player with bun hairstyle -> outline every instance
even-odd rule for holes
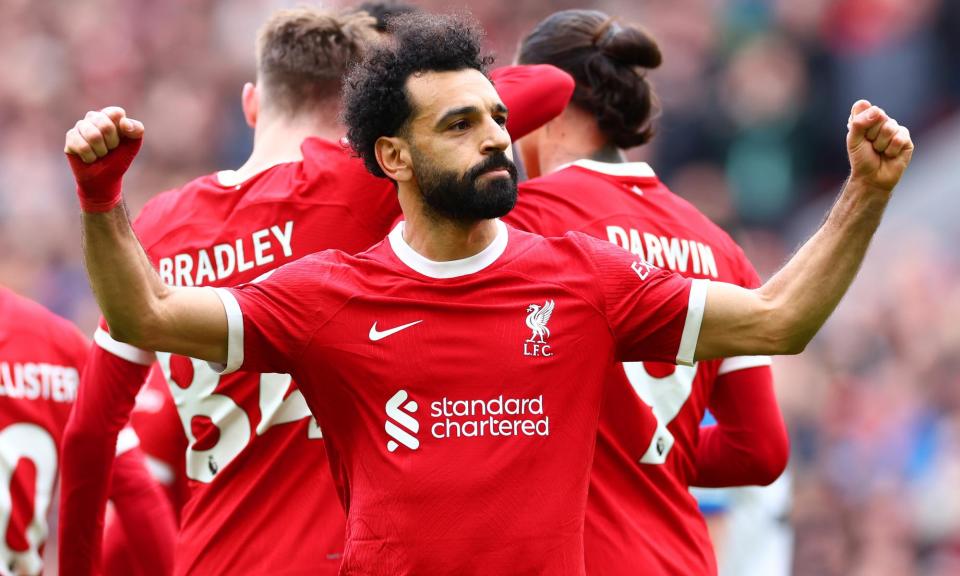
[[[789,452],[786,431],[774,396],[769,357],[744,357],[699,362],[695,368],[646,363],[629,363],[611,373],[599,431],[585,530],[586,565],[590,574],[713,575],[717,570],[708,531],[688,485],[723,486],[769,484],[784,470]],[[557,12],[539,23],[521,43],[518,60],[526,64],[552,64],[571,74],[577,83],[570,105],[562,115],[517,143],[529,173],[542,175],[521,185],[518,206],[506,219],[517,226],[550,236],[576,230],[614,242],[652,263],[694,277],[731,282],[751,288],[761,284],[752,266],[732,239],[691,205],[670,192],[646,163],[627,163],[623,151],[647,143],[653,136],[658,101],[645,72],[662,64],[659,46],[647,32],[590,9]],[[700,429],[699,424],[707,407],[717,416],[718,425]]]

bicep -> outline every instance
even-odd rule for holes
[[[776,327],[771,316],[771,307],[767,300],[757,291],[722,282],[710,282],[708,286],[704,311],[696,348],[695,358],[699,360],[723,357],[776,353],[775,341]]]
[[[187,356],[217,363],[225,363],[227,359],[228,329],[227,312],[223,303],[213,288],[170,287],[158,306],[156,326],[152,334],[146,334],[146,341],[151,349]]]

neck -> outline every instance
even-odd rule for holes
[[[460,222],[431,214],[418,196],[420,191],[410,191],[401,183],[399,197],[405,220],[403,237],[407,244],[423,257],[437,262],[457,260],[474,256],[489,246],[496,236],[497,228],[494,220],[482,220],[470,222]]]
[[[599,162],[612,163],[623,163],[627,161],[625,155],[622,150],[612,145],[606,145],[588,156],[588,158]]]
[[[344,131],[340,126],[314,116],[304,117],[276,119],[262,119],[255,128],[253,150],[245,163],[236,171],[239,178],[245,179],[277,164],[303,160],[301,145],[306,138],[314,137],[335,141],[342,137]]]
[[[602,162],[621,163],[627,160],[620,149],[608,142],[597,126],[596,121],[589,113],[574,106],[569,106],[560,117],[549,123],[541,130],[538,152],[540,174],[547,174],[569,163],[586,158]]]

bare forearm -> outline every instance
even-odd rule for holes
[[[712,284],[708,291],[696,353],[697,359],[737,355],[772,354],[792,354],[802,351],[835,308],[856,275],[894,189],[912,157],[913,145],[907,129],[900,126],[880,109],[863,100],[854,103],[849,123],[847,146],[852,175],[823,225],[773,278],[754,292],[723,283]]]
[[[82,221],[85,264],[94,295],[110,327],[111,335],[118,340],[142,347],[146,330],[155,323],[157,304],[170,289],[163,283],[151,265],[132,229],[123,204],[107,212],[95,213],[83,212]]]
[[[871,189],[862,182],[852,179],[847,182],[842,193],[821,228],[805,243],[784,268],[759,289],[758,293],[772,304],[774,312],[771,322],[781,331],[783,352],[799,352],[806,346],[836,307],[853,280],[862,263],[871,240],[880,223],[891,192],[886,190]]]
[[[143,349],[165,351],[216,362],[226,362],[227,326],[225,309],[214,291],[208,288],[179,288],[165,285],[153,269],[132,229],[121,200],[122,177],[140,149],[144,128],[142,124],[127,117],[123,108],[109,107],[99,111],[91,111],[66,134],[64,150],[77,182],[77,192],[83,212],[83,243],[85,262],[93,291],[115,339]]]
[[[227,334],[226,315],[221,302],[210,288],[178,288],[164,284],[152,266],[131,227],[122,204],[106,213],[83,213],[84,254],[86,266],[94,294],[108,323],[113,338],[143,349],[170,352],[221,363],[226,361]]]

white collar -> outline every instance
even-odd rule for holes
[[[415,251],[403,238],[404,222],[400,221],[388,236],[389,243],[396,256],[408,267],[421,274],[432,278],[441,279],[453,278],[472,274],[480,271],[494,263],[505,251],[508,241],[508,232],[504,223],[496,218],[496,235],[492,242],[480,252],[472,256],[462,259],[450,261],[435,261],[428,259]]]
[[[222,187],[226,188],[237,187],[257,176],[279,165],[298,161],[300,160],[279,160],[261,168],[256,172],[249,175],[242,179],[236,170],[229,169],[218,171],[215,175],[217,183]]]
[[[589,170],[617,177],[637,177],[650,178],[656,176],[651,167],[645,162],[609,163],[586,159],[581,159],[576,161],[562,165],[555,170],[555,172],[571,166],[576,166]]]

